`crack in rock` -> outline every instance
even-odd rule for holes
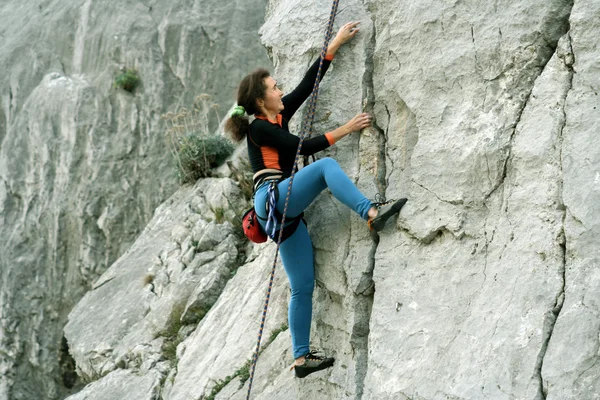
[[[461,200],[446,200],[439,197],[435,192],[414,180],[414,178],[411,178],[411,182],[415,184],[420,187],[434,196],[440,201],[454,206],[463,205],[465,201]]]
[[[98,284],[93,287],[92,290],[95,290],[103,286],[116,278],[114,275],[113,277],[109,278]]]
[[[520,123],[523,113],[531,98],[531,96],[537,80],[543,73],[550,60],[555,53],[558,46],[558,38],[551,43],[546,41],[546,46],[553,51],[548,52],[548,55],[537,68],[539,68],[539,72],[534,79],[522,105],[519,110],[516,117],[516,121],[514,125],[508,142],[505,148],[507,153],[507,154],[503,162],[502,173],[499,179],[489,192],[484,196],[483,200],[484,204],[503,184],[507,175],[508,167],[512,153],[512,149],[515,136],[516,130]],[[566,34],[570,28],[568,23],[570,16],[570,11],[565,18],[567,28],[565,32]],[[504,75],[503,71],[500,75]]]
[[[510,135],[509,140],[505,148],[507,153],[507,154],[503,162],[502,173],[499,179],[489,192],[485,195],[483,200],[484,204],[503,184],[507,176],[509,161],[512,155],[512,149],[515,136],[517,128],[519,125],[524,111],[531,98],[531,95],[536,82],[532,85],[526,98],[517,114],[516,121]]]
[[[387,114],[387,125],[384,134],[385,140],[383,143],[385,149],[385,153],[386,161],[389,161],[391,165],[391,170],[394,171],[395,169],[395,163],[393,158],[390,153],[390,147],[386,146],[387,140],[389,133],[389,129],[391,122],[391,114],[387,105],[388,104],[384,104],[384,107]],[[403,169],[405,170],[407,162],[406,157],[404,157],[404,165]],[[389,186],[389,181],[386,177],[385,182],[385,187]],[[387,170],[387,164],[386,166],[386,172]]]
[[[565,226],[568,210],[565,205],[561,194],[559,201],[562,209],[562,223],[561,230],[558,237],[558,246],[560,247],[561,259],[561,264],[559,267],[559,271],[561,278],[561,286],[556,296],[555,303],[552,309],[546,315],[544,326],[542,345],[537,358],[536,366],[534,372],[534,376],[538,381],[538,392],[535,400],[546,399],[548,394],[548,387],[544,385],[542,372],[544,361],[550,341],[552,337],[555,325],[564,304],[566,292],[566,275],[567,253],[567,246]],[[558,134],[559,164],[562,175],[559,187],[559,193],[562,193],[562,189],[564,181],[563,164],[563,132],[566,125],[566,112],[565,107],[568,94],[573,88],[573,78],[574,72],[572,68],[574,60],[571,56],[570,60],[562,59],[569,71],[569,84],[564,97],[562,107],[563,121]],[[570,55],[572,55],[571,38],[567,33],[567,41]]]
[[[374,298],[375,286],[373,279],[373,273],[375,266],[375,258],[379,242],[379,237],[376,233],[372,235],[373,243],[368,258],[369,262],[362,281],[367,283],[366,287],[359,293],[354,295],[354,313],[355,321],[350,340],[351,346],[356,355],[355,400],[363,399],[365,381],[369,364],[369,344],[370,322]],[[369,40],[365,47],[365,58],[364,73],[362,82],[363,88],[363,111],[369,113],[374,117],[374,107],[375,101],[373,77],[374,68],[373,55],[376,44],[376,31],[374,15],[368,10],[372,25]],[[372,126],[378,135],[379,152],[376,163],[376,185],[381,195],[385,197],[386,183],[386,134],[373,118]]]
[[[161,39],[160,24],[156,24],[156,22],[151,14],[150,15],[153,21],[156,25],[156,44],[160,50],[161,57],[163,65],[167,67],[168,70],[171,74],[179,83],[183,89],[186,89],[186,86],[183,81],[175,72],[172,67],[170,63],[166,58],[166,48],[161,47]],[[165,28],[165,38],[166,38],[168,27],[168,22]]]
[[[563,219],[563,230],[561,231],[562,243],[559,243],[562,253],[563,260],[559,271],[561,275],[562,282],[561,287],[555,301],[553,308],[546,313],[544,323],[541,348],[537,358],[536,365],[534,371],[534,377],[538,380],[539,388],[536,399],[547,399],[548,388],[544,386],[542,374],[542,370],[545,356],[552,336],[555,325],[564,303],[565,297],[566,275],[566,241],[564,229],[564,217]]]

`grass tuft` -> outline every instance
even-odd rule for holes
[[[161,349],[163,358],[175,363],[177,360],[176,354],[177,346],[181,343],[182,339],[179,335],[179,332],[182,326],[181,318],[185,309],[185,305],[181,303],[173,307],[165,328],[161,332],[156,333],[155,338],[161,337],[165,338]]]
[[[114,86],[120,88],[128,92],[133,93],[140,83],[140,79],[136,70],[135,69],[127,68],[120,74],[115,78]]]
[[[217,394],[226,386],[233,380],[237,377],[241,378],[239,388],[242,388],[250,376],[250,371],[252,364],[252,359],[249,359],[244,363],[245,364],[232,374],[221,380],[217,381],[211,392],[204,400],[214,400]],[[272,332],[268,340],[264,344],[261,348],[259,352],[259,358],[262,353],[276,338],[280,333],[288,329],[288,325],[284,324]]]

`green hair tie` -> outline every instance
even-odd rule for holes
[[[244,107],[237,105],[233,110],[231,114],[232,118],[234,116],[244,116],[245,112],[246,112]]]

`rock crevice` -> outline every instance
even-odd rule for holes
[[[535,369],[535,375],[539,381],[538,399],[547,399],[549,390],[544,381],[542,373],[544,361],[549,344],[552,339],[553,334],[556,323],[565,302],[567,278],[567,267],[568,259],[567,255],[568,249],[566,230],[566,221],[568,210],[566,206],[562,195],[564,183],[563,150],[563,134],[567,121],[567,114],[566,110],[567,98],[570,92],[573,88],[573,77],[574,73],[573,68],[574,60],[570,34],[568,32],[565,36],[565,44],[562,53],[559,54],[557,47],[557,56],[561,61],[569,72],[568,82],[568,86],[565,90],[561,109],[563,122],[560,127],[557,139],[560,173],[559,191],[560,195],[558,202],[558,207],[562,210],[561,223],[561,229],[556,240],[556,244],[560,249],[560,263],[558,272],[561,280],[561,284],[553,308],[549,310],[544,321],[542,346],[538,358]]]

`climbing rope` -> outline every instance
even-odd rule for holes
[[[281,226],[284,227],[294,177],[297,170],[301,149],[306,135],[310,136],[312,129],[319,87],[319,83],[322,72],[323,63],[333,31],[333,26],[339,2],[339,0],[333,0],[333,2],[321,55],[319,66],[312,93],[309,101],[307,117],[299,138],[299,142],[291,175],[288,186],[284,209],[282,216]],[[257,344],[253,355],[249,380],[248,390],[246,400],[249,400],[257,361],[270,297],[274,280],[276,266],[284,229],[280,229],[277,244],[275,255],[269,282],[259,330]]]

